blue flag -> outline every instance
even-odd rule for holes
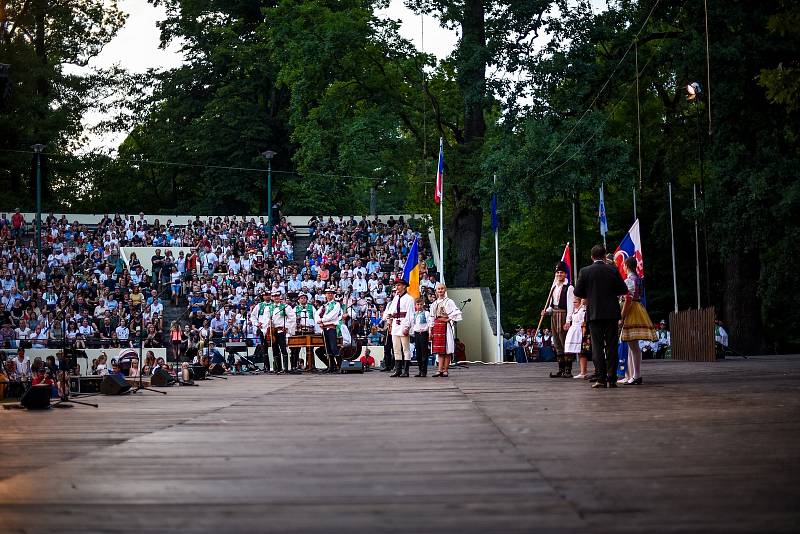
[[[607,219],[605,206],[604,195],[604,190],[602,182],[599,190],[600,196],[598,214],[601,235],[605,237],[608,231]]]
[[[491,212],[491,224],[493,232],[497,232],[499,226],[499,222],[497,212],[497,197],[496,193],[492,193],[490,208]]]

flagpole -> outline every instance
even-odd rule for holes
[[[699,245],[698,223],[697,210],[697,188],[695,183],[693,186],[693,198],[695,215],[694,220],[695,239],[696,259],[696,280],[697,302],[697,310],[701,309],[701,293],[700,270]]]
[[[573,256],[571,278],[573,286],[576,282],[575,270],[577,267],[577,249],[576,226],[576,214],[575,203],[573,200],[572,207],[572,217],[573,239]]]
[[[634,221],[637,220],[637,204],[636,193],[636,189],[635,186],[632,190],[633,196],[633,207]]]
[[[672,191],[671,182],[668,182],[669,204],[671,238],[672,269],[673,273],[674,310],[677,314],[678,310],[677,280],[676,268],[675,251],[674,229],[673,218]]]
[[[440,212],[439,216],[440,220],[439,235],[439,253],[441,270],[440,277],[440,282],[445,283],[445,270],[444,247],[444,229],[443,225],[444,203],[444,173],[442,172],[440,197],[439,202],[440,208]],[[440,159],[443,149],[443,138],[440,136]]]
[[[501,321],[500,282],[499,244],[499,224],[494,232],[495,250],[496,290],[496,330],[498,343],[496,359],[497,363],[501,363],[503,360],[503,339],[501,331]],[[493,182],[495,186],[495,196],[496,194],[496,173],[494,176]]]

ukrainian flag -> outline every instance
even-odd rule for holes
[[[408,282],[407,293],[416,299],[419,297],[419,289],[420,285],[419,274],[419,260],[418,241],[416,237],[415,237],[404,266],[403,273],[403,279]]]

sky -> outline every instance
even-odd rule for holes
[[[166,17],[164,7],[156,7],[143,0],[121,0],[118,7],[128,15],[126,23],[118,33],[90,63],[90,67],[105,68],[118,64],[133,72],[145,72],[148,68],[165,69],[173,68],[183,63],[179,44],[173,44],[165,49],[159,48],[159,32],[156,23]],[[388,8],[378,12],[379,16],[402,20],[400,34],[412,42],[418,49],[422,48],[423,28],[424,30],[424,51],[435,55],[439,58],[444,58],[454,49],[457,39],[457,33],[441,28],[436,20],[427,16],[423,17],[416,15],[406,8],[401,0],[392,0]],[[87,150],[106,149],[114,150],[124,139],[127,133],[119,133],[114,135],[106,134],[101,136],[89,135]],[[85,126],[91,126],[102,120],[103,116],[97,113],[89,113],[84,120]]]

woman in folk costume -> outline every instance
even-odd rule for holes
[[[639,344],[639,340],[653,341],[657,339],[655,328],[645,308],[641,305],[642,282],[637,272],[637,258],[629,257],[625,262],[627,277],[625,281],[628,291],[624,299],[620,323],[622,328],[620,339],[628,344],[628,369],[631,377],[619,382],[625,384],[642,385],[642,380],[640,373],[642,353]]]
[[[433,321],[431,328],[431,353],[438,356],[438,371],[432,377],[448,377],[450,360],[455,350],[455,340],[454,323],[462,320],[462,313],[454,301],[447,296],[447,289],[444,283],[438,282],[435,288],[437,298],[431,306],[430,313]]]
[[[408,281],[398,277],[395,281],[395,295],[384,311],[384,319],[389,322],[395,363],[395,373],[390,377],[408,377],[411,357],[410,340],[410,333],[414,311],[414,299],[407,293]]]

